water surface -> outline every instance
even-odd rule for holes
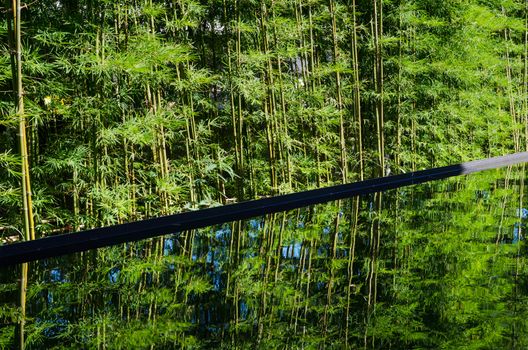
[[[469,349],[527,348],[528,299],[526,252],[524,235],[528,204],[524,194],[524,173],[521,167],[513,167],[300,209],[187,232],[179,232],[149,240],[29,263],[24,334],[27,349],[132,349],[212,348],[313,349],[331,348],[412,349],[464,348]],[[16,347],[21,320],[20,291],[21,266],[0,268],[0,348]]]

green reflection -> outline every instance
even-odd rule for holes
[[[524,232],[523,168],[511,168],[431,184],[399,189],[378,195],[367,196],[164,237],[30,264],[25,326],[27,349],[75,348],[121,349],[139,348],[264,348],[346,348],[357,349],[462,348],[489,349],[526,347],[527,291]],[[0,348],[11,348],[16,346],[16,331],[21,315],[18,303],[20,267],[1,270]]]

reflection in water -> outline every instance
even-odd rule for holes
[[[30,269],[25,329],[28,348],[281,348],[358,348],[381,349],[438,348],[525,348],[528,344],[526,332],[528,309],[524,232],[528,213],[517,171],[494,171],[483,174],[388,192],[381,198],[374,195],[188,232],[32,263]],[[19,267],[0,269],[0,348],[13,348],[16,343],[16,326],[21,315],[18,305]]]

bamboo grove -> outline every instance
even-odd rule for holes
[[[339,2],[333,1],[163,2],[149,1],[44,1],[22,8],[22,70],[30,172],[33,184],[33,204],[37,236],[177,212],[187,208],[236,201],[404,171],[503,154],[526,148],[526,11],[522,2],[443,1]],[[12,19],[7,4],[4,8],[1,87],[2,134],[1,218],[6,235],[15,235],[22,228],[16,118],[8,40]]]
[[[40,0],[35,3],[4,0],[0,5],[0,234],[3,243],[108,225],[216,205],[421,169],[528,149],[528,4],[519,0],[255,0],[239,1],[217,0],[82,0]],[[413,344],[436,346],[442,342],[416,330],[449,320],[455,326],[460,319],[439,307],[426,322],[409,316],[432,300],[398,283],[400,277],[414,283],[419,264],[412,246],[427,241],[418,224],[427,226],[442,210],[415,211],[426,202],[420,194],[395,192],[340,202],[320,209],[327,222],[312,229],[311,236],[283,256],[288,225],[307,225],[312,219],[291,219],[302,212],[230,225],[221,261],[233,268],[222,277],[223,304],[217,324],[232,324],[232,328],[187,332],[189,325],[199,323],[199,310],[200,295],[217,287],[203,282],[215,258],[191,269],[200,260],[190,247],[201,234],[189,233],[183,241],[161,239],[116,250],[102,250],[77,257],[79,281],[101,283],[100,278],[116,279],[119,271],[136,271],[133,279],[107,284],[112,305],[122,305],[118,315],[96,311],[108,300],[89,291],[77,301],[90,297],[99,306],[72,312],[80,317],[77,340],[68,340],[66,347],[112,348],[108,327],[116,317],[136,321],[135,342],[142,338],[139,326],[146,320],[164,341],[144,347],[202,346],[199,334],[215,335],[212,345],[239,346],[285,338],[289,348],[339,346],[337,338],[349,347],[405,348]],[[65,281],[52,268],[36,265],[27,272],[19,271],[19,308],[3,308],[0,347],[26,343],[37,348],[72,325],[55,318],[53,327],[32,321],[25,332],[25,281],[30,273],[29,306],[42,292],[37,278]],[[494,189],[514,192],[486,208],[498,227],[497,248],[513,223],[506,220],[509,207],[523,208],[523,175],[508,175]],[[395,271],[391,289],[400,286],[401,308],[375,312],[390,299],[388,270]],[[505,337],[506,331],[498,326],[493,339],[477,335],[486,330],[471,328],[484,345]],[[489,192],[465,191],[467,200],[486,202]],[[148,288],[174,282],[176,299],[163,288],[154,296]],[[421,259],[460,259],[451,252],[424,254]],[[172,323],[155,322],[157,316],[178,314],[184,318]],[[517,278],[514,288],[504,281],[505,295],[522,295]],[[517,344],[520,325],[513,322],[508,344]],[[417,324],[396,329],[396,316]],[[95,265],[114,273],[88,276]],[[323,275],[318,283],[311,279],[310,264]],[[167,263],[166,249],[176,251],[173,263]],[[129,290],[150,300],[130,300]],[[212,228],[209,240],[223,241]],[[286,268],[288,254],[299,261]],[[474,306],[468,294],[455,296]],[[245,264],[245,256],[264,260]],[[522,272],[522,262],[517,258],[517,276]],[[459,208],[448,201],[435,205]],[[348,227],[349,232],[341,237],[339,227]],[[18,340],[11,339],[13,327],[17,328]],[[315,247],[326,246],[320,258]],[[521,313],[517,305],[503,308]],[[146,266],[133,259],[144,258]],[[248,300],[250,293],[261,297]]]

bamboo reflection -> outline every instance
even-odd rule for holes
[[[375,212],[377,196],[367,196],[169,236],[32,264],[28,290],[26,332],[27,348],[51,348],[60,344],[68,348],[113,348],[126,347],[149,348],[179,347],[188,348],[304,348],[313,347],[367,349],[457,346],[466,343],[521,347],[528,341],[525,337],[526,265],[524,257],[523,222],[524,202],[522,173],[513,168],[505,171],[495,172],[385,193],[382,212]],[[1,332],[1,345],[16,341],[7,332]],[[14,303],[2,304],[2,315],[7,314]],[[9,273],[4,271],[1,280],[9,283]]]

